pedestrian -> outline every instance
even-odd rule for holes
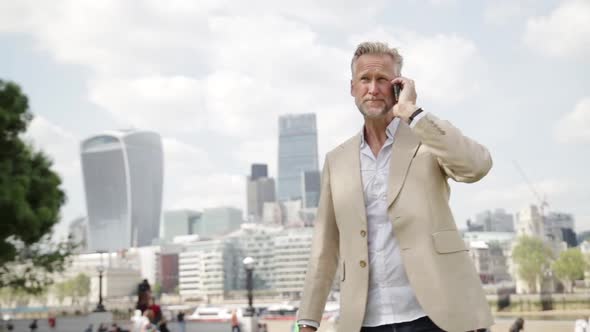
[[[37,323],[37,319],[32,319],[34,320],[30,323],[29,327],[31,332],[32,332],[36,331],[38,327]]]
[[[449,122],[434,115],[435,110],[425,110],[418,105],[416,83],[401,73],[403,60],[397,49],[380,42],[363,42],[357,46],[350,64],[350,93],[363,118],[358,133],[326,154],[311,252],[298,313],[300,332],[314,332],[319,326],[336,272],[340,271],[340,312],[339,331],[391,331],[395,330],[466,331],[484,329],[493,325],[493,317],[480,280],[449,206],[450,189],[449,180],[467,183],[477,182],[487,175],[493,164],[488,149],[465,135]],[[466,87],[456,85],[455,90],[460,94]],[[420,54],[426,57],[435,57],[435,54]]]
[[[144,311],[140,332],[159,332],[159,331],[156,324],[152,323],[154,320],[155,315],[151,309],[148,309]]]
[[[149,308],[153,313],[153,318],[151,321],[158,329],[161,332],[169,332],[169,329],[167,327],[167,322],[164,317],[161,308],[161,306],[157,304],[156,300],[153,296],[150,300],[148,309]]]
[[[93,324],[89,324],[89,325],[85,330],[84,332],[93,332]]]
[[[179,329],[180,332],[186,332],[186,329],[185,314],[183,311],[180,311],[177,315],[177,321]]]
[[[100,323],[99,328],[98,326],[97,332],[108,332],[108,330],[107,326],[104,325],[106,324]]]
[[[138,285],[137,294],[137,300],[136,309],[139,309],[143,315],[145,310],[147,310],[149,306],[149,301],[152,296],[151,293],[151,287],[147,279],[145,279]]]
[[[162,317],[162,313],[161,308],[156,302],[155,298],[153,297],[149,300],[149,304],[148,309],[152,311],[153,315],[152,324],[157,324],[161,321]]]
[[[56,325],[56,317],[52,315],[51,314],[48,318],[48,324],[51,329],[55,329]]]
[[[231,331],[234,332],[239,332],[241,331],[236,309],[233,309],[231,315]]]
[[[511,326],[509,330],[509,332],[519,332],[523,330],[524,328],[524,319],[520,317],[519,316]]]

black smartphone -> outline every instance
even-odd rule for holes
[[[396,83],[392,85],[392,88],[395,102],[397,103],[399,100],[400,92],[402,88],[402,87],[401,83]]]

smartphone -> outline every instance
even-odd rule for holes
[[[393,93],[395,102],[397,103],[399,100],[400,92],[402,88],[402,87],[401,83],[396,83],[392,85]]]

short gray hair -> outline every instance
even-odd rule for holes
[[[387,55],[391,56],[396,66],[395,71],[396,69],[395,75],[401,75],[401,70],[403,63],[403,59],[396,48],[391,48],[387,43],[377,42],[361,42],[357,47],[354,53],[351,63],[351,71],[354,75],[355,64],[359,57],[366,54],[373,55]]]

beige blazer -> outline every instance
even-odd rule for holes
[[[452,332],[467,331],[490,326],[494,323],[479,278],[452,215],[449,205],[449,192],[448,177],[460,182],[475,182],[487,174],[493,164],[487,148],[466,137],[449,123],[427,113],[412,129],[402,121],[395,135],[391,159],[388,194],[388,212],[401,252],[402,259],[410,282],[425,313],[443,330]],[[365,311],[369,280],[367,224],[360,170],[360,133],[327,154],[322,175],[321,193],[310,258],[298,318],[320,322],[337,267],[341,267],[341,288],[339,332],[360,332]]]

